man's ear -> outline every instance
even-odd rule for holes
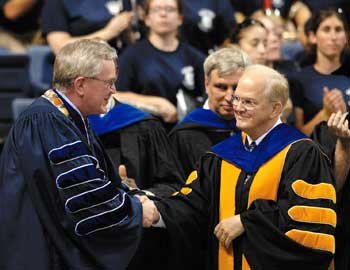
[[[79,95],[77,96],[82,96],[84,95],[85,81],[86,83],[85,77],[81,76],[80,76],[75,79],[74,78],[73,85],[75,92]]]
[[[279,101],[275,102],[273,104],[273,109],[271,114],[271,118],[274,118],[280,115],[282,112],[283,107],[281,102]]]
[[[207,76],[205,76],[205,88],[206,94],[208,94],[209,84],[210,82],[210,78]]]

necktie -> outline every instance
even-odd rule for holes
[[[252,142],[246,146],[248,151],[251,152],[252,152],[257,145],[256,144],[254,140],[253,142]]]
[[[256,141],[252,141],[249,145],[248,140],[246,140],[245,145],[247,151],[252,152],[255,147],[257,146],[255,142]],[[249,180],[250,180],[252,176],[251,174],[247,174],[247,175],[244,181],[244,185],[246,185]]]

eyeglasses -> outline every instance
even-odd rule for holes
[[[252,109],[258,105],[258,104],[255,100],[247,98],[242,98],[236,95],[232,95],[232,103],[234,106],[238,106],[241,103],[242,106],[249,110],[250,109]]]
[[[103,82],[107,87],[112,89],[116,89],[115,82],[116,84],[116,79],[107,80],[103,80],[95,77],[86,77],[86,78],[97,81]]]
[[[150,9],[150,13],[154,13],[158,14],[162,11],[164,11],[166,13],[173,13],[177,11],[178,9],[175,7],[167,6],[163,7],[159,6],[157,6]]]

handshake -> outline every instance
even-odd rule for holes
[[[158,222],[160,218],[160,214],[157,209],[153,201],[148,198],[148,197],[144,195],[140,196],[141,195],[135,195],[136,198],[138,198],[142,205],[143,213],[143,226],[144,228],[148,228],[152,226],[154,224]]]

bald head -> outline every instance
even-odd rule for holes
[[[287,82],[283,76],[274,70],[265,66],[257,65],[253,65],[246,69],[238,83],[233,100],[233,108],[237,127],[248,134],[254,141],[273,127],[281,116],[282,110],[288,99],[288,86]]]
[[[248,78],[252,79],[257,84],[261,86],[262,91],[264,91],[264,95],[271,101],[277,101],[281,102],[282,106],[284,107],[288,101],[289,95],[289,89],[287,80],[280,73],[273,69],[266,66],[260,65],[252,65],[246,69],[241,78],[241,80]]]

